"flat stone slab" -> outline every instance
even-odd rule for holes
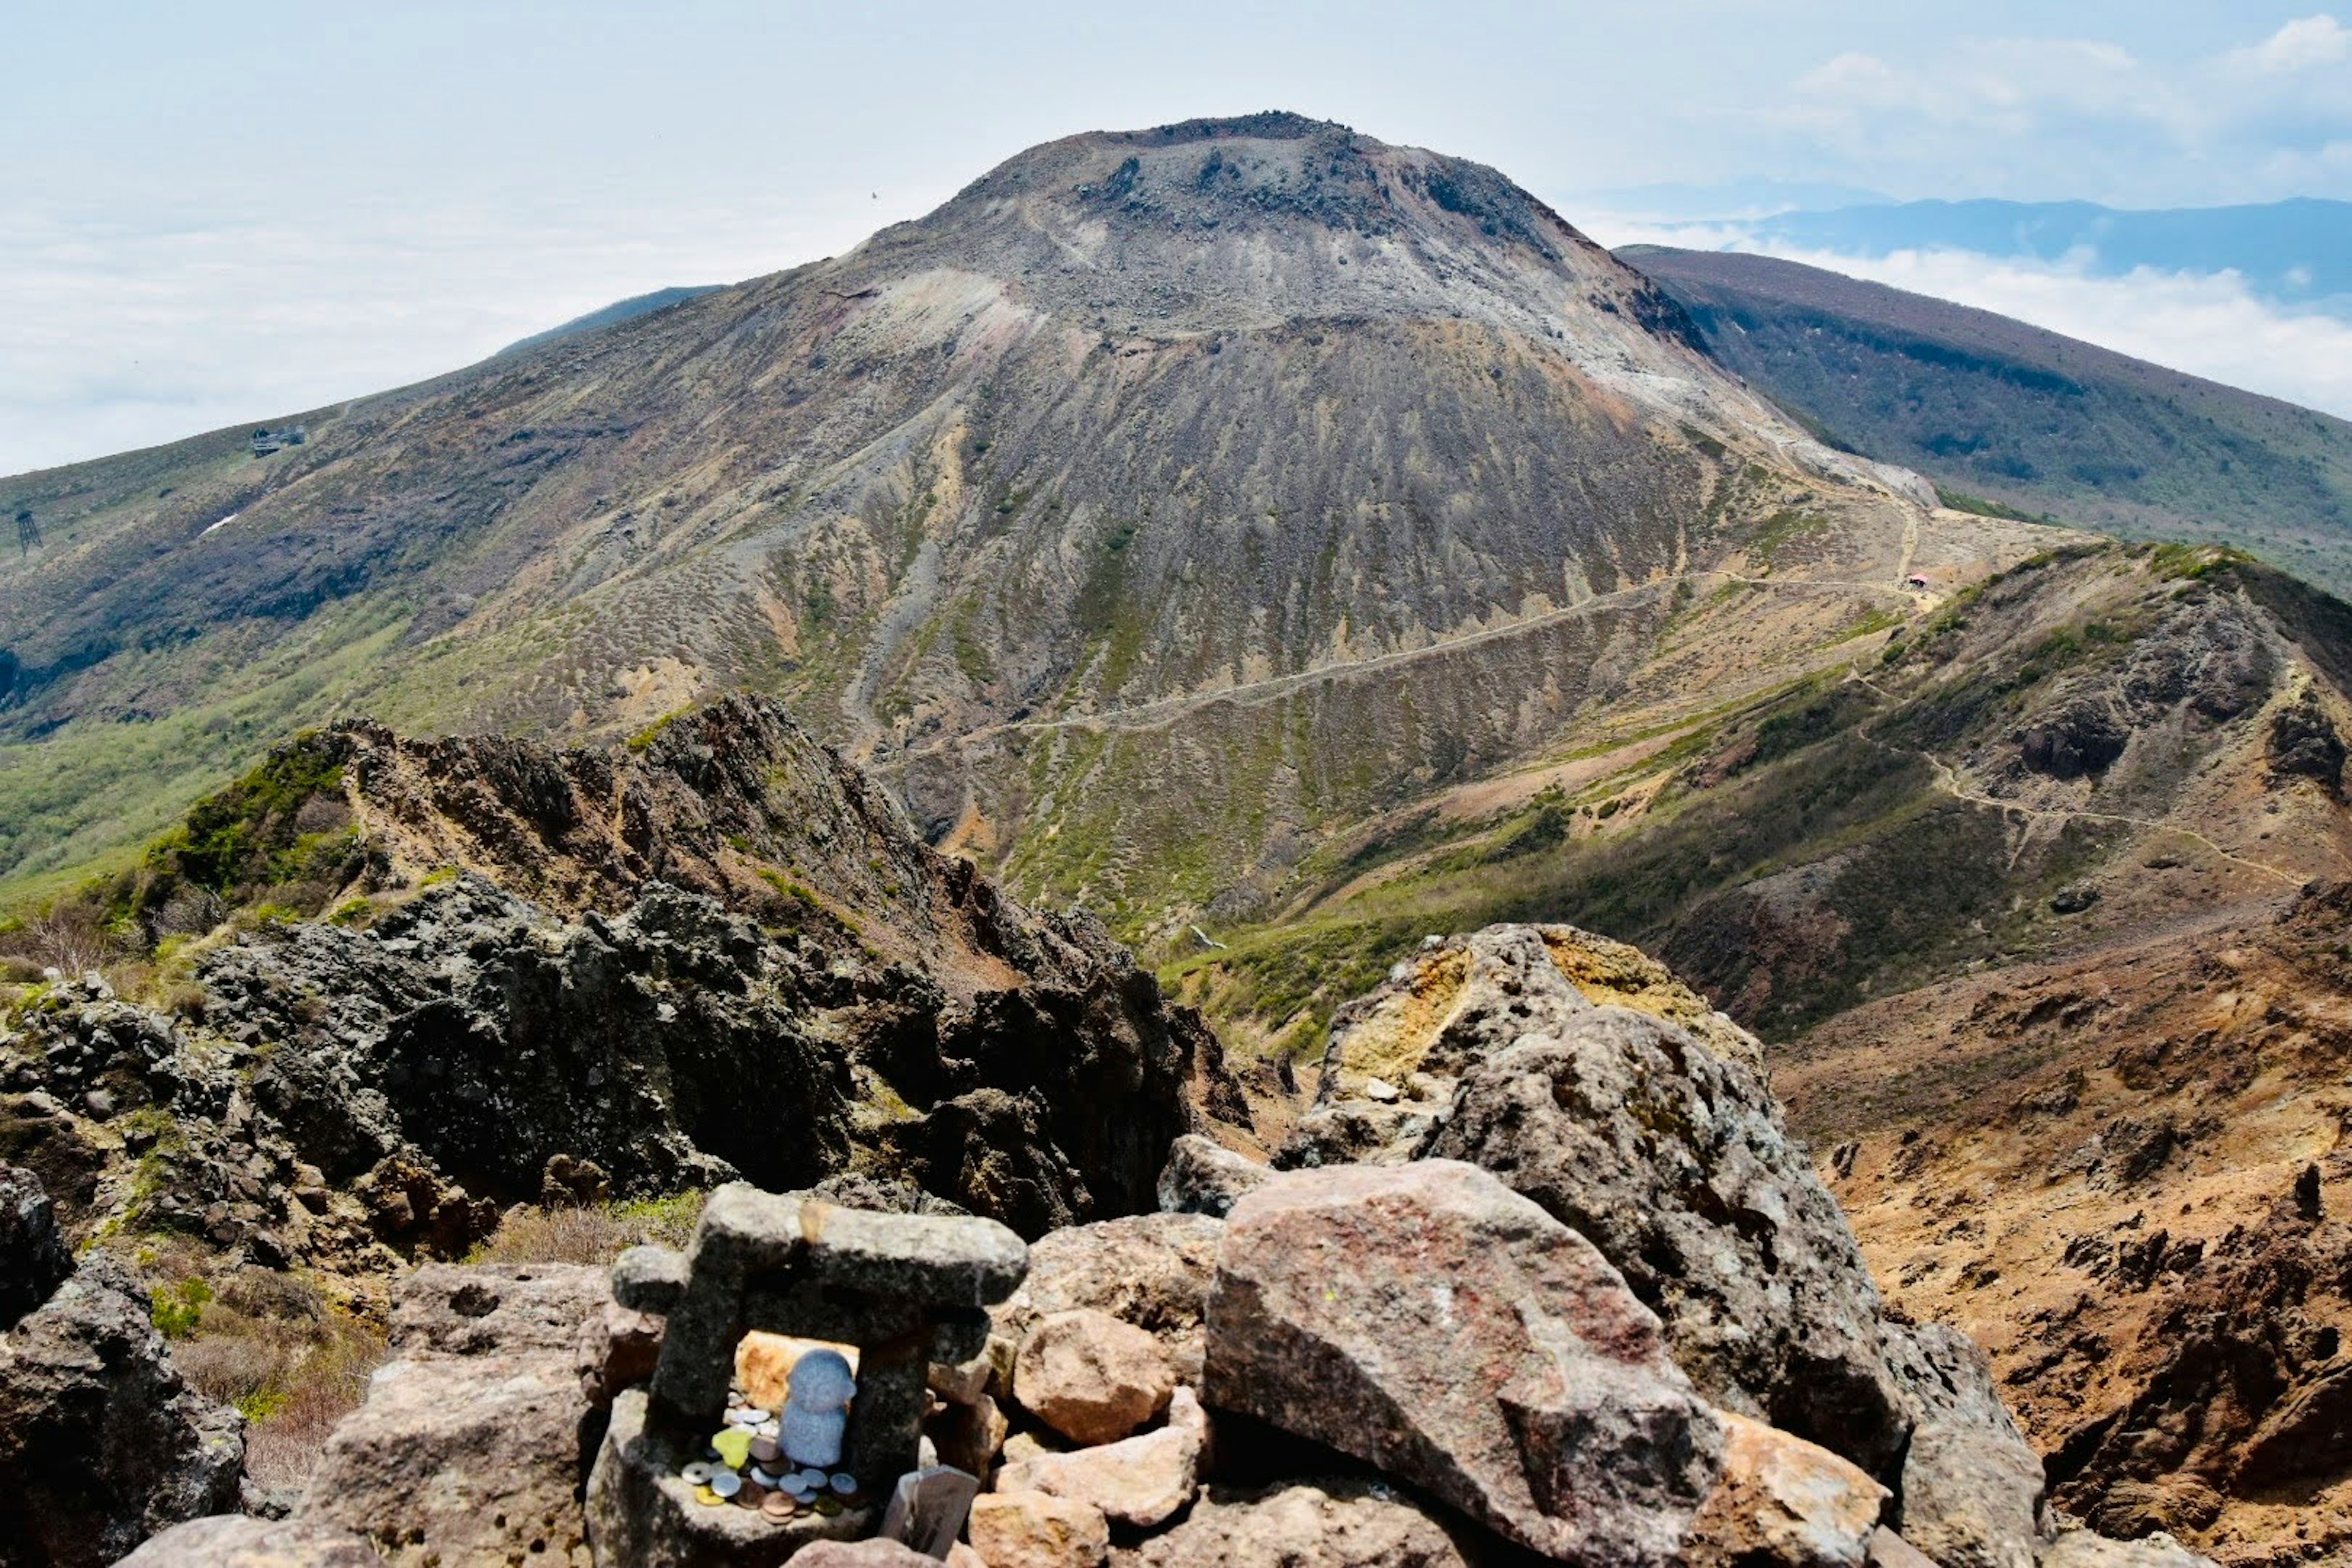
[[[701,1441],[676,1441],[646,1424],[646,1393],[632,1389],[615,1397],[609,1427],[589,1479],[585,1506],[589,1544],[599,1568],[772,1568],[815,1541],[856,1541],[874,1534],[878,1516],[873,1508],[848,1508],[832,1518],[807,1512],[788,1521],[771,1520],[757,1510],[702,1504],[677,1472],[684,1464],[701,1458]]]

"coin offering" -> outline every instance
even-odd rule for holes
[[[710,1477],[709,1483],[709,1489],[721,1498],[732,1498],[740,1490],[744,1484],[742,1478],[731,1470],[720,1470]]]
[[[798,1506],[790,1498],[780,1492],[772,1492],[763,1500],[761,1509],[762,1514],[772,1520],[783,1521],[795,1517],[799,1511]]]
[[[827,1518],[838,1517],[844,1510],[844,1504],[836,1498],[826,1496],[818,1499],[814,1505],[815,1510],[820,1516]]]
[[[772,1467],[779,1460],[779,1447],[772,1438],[763,1436],[756,1436],[750,1447],[750,1455],[752,1460],[764,1467]]]
[[[829,1478],[829,1484],[833,1492],[845,1497],[855,1493],[857,1489],[856,1479],[852,1475],[845,1473],[835,1473]]]
[[[692,1485],[699,1486],[708,1482],[717,1467],[709,1462],[697,1461],[683,1466],[679,1472],[680,1478]]]
[[[697,1487],[695,1493],[698,1502],[707,1506],[719,1506],[723,1500],[710,1487],[705,1485]]]
[[[782,1484],[780,1478],[756,1464],[750,1469],[749,1475],[751,1480],[763,1488],[772,1489],[779,1488]]]

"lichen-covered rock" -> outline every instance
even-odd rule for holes
[[[1425,1161],[1397,1167],[1335,1167],[1294,1173],[1244,1196],[1228,1219],[1210,1312],[1204,1401],[1366,1460],[1527,1547],[1569,1563],[1671,1563],[1720,1472],[1724,1439],[1720,1424],[1669,1356],[1657,1320],[1591,1245],[1483,1170],[1452,1161]]]
[[[1897,1461],[1909,1424],[1904,1399],[1880,1349],[1881,1302],[1849,1228],[1801,1146],[1785,1132],[1767,1086],[1748,1066],[1656,1016],[1592,1003],[1559,969],[1538,931],[1498,926],[1472,935],[1451,956],[1465,973],[1437,1034],[1455,1082],[1445,1121],[1423,1152],[1486,1168],[1595,1244],[1663,1321],[1676,1360],[1710,1399],[1818,1442],[1875,1471]],[[1374,995],[1409,990],[1409,979]]]
[[[1255,1489],[1213,1489],[1176,1527],[1111,1556],[1116,1568],[1196,1568],[1212,1563],[1229,1568],[1470,1568],[1473,1563],[1448,1524],[1377,1481],[1324,1479],[1286,1482]]]
[[[1727,1019],[1695,1036],[1675,1016],[1694,1010],[1674,992],[1620,985],[1628,1005],[1597,1003],[1563,963],[1552,928],[1498,926],[1428,948],[1336,1022],[1325,1066],[1328,1090],[1280,1158],[1288,1166],[1337,1159],[1457,1158],[1484,1167],[1596,1245],[1662,1321],[1675,1360],[1712,1401],[1816,1443],[1867,1469],[1904,1498],[1904,1533],[1989,1568],[2011,1568],[2033,1553],[2043,1493],[2040,1463],[1993,1393],[1982,1354],[1962,1336],[1891,1321],[1843,1216],[1783,1121],[1748,1047],[1726,1043]],[[1411,1090],[1391,1102],[1350,1096],[1345,1086],[1379,1069]]]
[[[162,1337],[150,1323],[148,1299],[126,1267],[102,1251],[92,1255],[41,1304],[0,1337],[0,1563],[10,1568],[76,1568],[114,1563],[148,1536],[184,1521],[236,1508],[244,1452],[243,1421],[234,1410],[209,1405],[184,1386]]]
[[[296,1519],[384,1541],[394,1562],[416,1563],[520,1560],[585,1566],[590,1561],[578,1499],[592,1409],[580,1375],[578,1347],[583,1328],[609,1305],[604,1269],[562,1265],[465,1267],[436,1264],[403,1282],[394,1303],[390,1360],[372,1379],[366,1402],[335,1428],[295,1510]]]
[[[1106,1444],[1122,1438],[1165,1408],[1176,1385],[1175,1373],[1158,1341],[1147,1332],[1095,1309],[1077,1309],[1042,1316],[1023,1340],[1014,1366],[1013,1396],[1023,1407],[1070,1440],[1084,1445]]]

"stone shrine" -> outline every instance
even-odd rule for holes
[[[852,1540],[876,1533],[878,1506],[917,1466],[929,1364],[966,1363],[986,1347],[989,1306],[1006,1299],[1027,1274],[1027,1247],[1011,1229],[988,1219],[871,1213],[731,1184],[712,1194],[686,1253],[649,1246],[631,1249],[614,1266],[613,1292],[622,1306],[666,1317],[661,1353],[650,1386],[619,1394],[588,1485],[589,1542],[599,1564],[667,1568],[778,1563],[816,1539]],[[845,1344],[859,1352],[839,1465],[814,1506],[797,1512],[744,1505],[751,1490],[713,1439],[743,1429],[744,1419],[782,1414],[730,1407],[737,1343],[754,1330]]]

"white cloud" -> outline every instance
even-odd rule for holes
[[[2243,47],[2200,56],[2142,56],[2109,39],[2003,36],[1953,39],[1929,58],[1847,49],[1792,75],[1780,100],[1744,112],[1747,121],[1785,139],[1773,155],[1812,174],[1937,195],[1955,194],[1956,174],[1968,193],[2046,198],[2078,196],[2143,206],[2266,199],[2295,195],[2352,195],[2352,172],[2317,150],[2352,139],[2352,99],[2339,68],[2352,59],[2352,30],[2325,13],[2291,22]]]
[[[520,337],[631,294],[669,285],[736,281],[846,247],[881,222],[929,205],[939,192],[877,200],[864,189],[792,207],[688,205],[652,215],[370,201],[310,215],[299,225],[253,214],[178,220],[167,214],[136,228],[79,208],[20,208],[0,232],[0,475],[80,460],[237,424],[267,420],[439,374],[478,359]]]
[[[2352,29],[2347,29],[2331,15],[2322,14],[2288,22],[2260,44],[2231,52],[2226,58],[2228,65],[2243,73],[2272,76],[2289,74],[2342,62],[2352,58]]]

